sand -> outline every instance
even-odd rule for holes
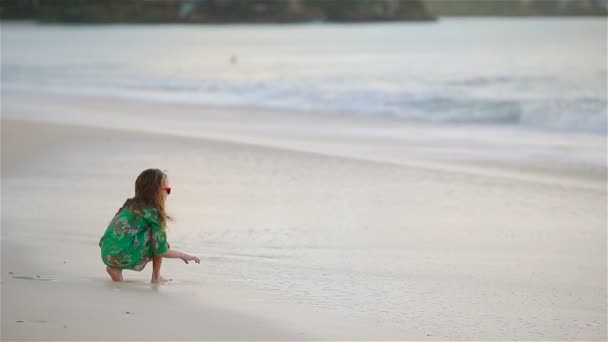
[[[606,340],[606,198],[605,159],[596,157],[606,150],[603,138],[496,131],[489,140],[481,128],[468,133],[448,128],[401,124],[395,121],[333,115],[206,109],[174,105],[2,94],[2,260],[1,264],[2,340],[426,340]],[[163,273],[174,280],[168,285],[149,285],[150,270],[125,273],[127,283],[111,283],[99,258],[97,242],[112,214],[131,192],[135,176],[146,167],[168,168],[174,189],[167,207],[178,219],[170,228],[171,247],[200,255],[201,266],[166,260]],[[592,156],[578,163],[556,159],[482,159],[479,145],[506,152],[516,142],[534,142],[548,150],[575,150]],[[442,148],[456,143],[475,154],[456,156]]]

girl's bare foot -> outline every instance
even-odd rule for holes
[[[169,279],[167,279],[161,276],[155,277],[153,275],[151,282],[152,283],[167,283],[171,280]]]
[[[122,269],[112,268],[108,266],[106,268],[107,273],[111,276],[112,281],[119,282],[123,282]]]

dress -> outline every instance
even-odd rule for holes
[[[101,250],[101,258],[106,265],[114,268],[129,269],[137,271],[141,271],[152,258],[153,256],[165,254],[168,249],[166,233],[160,222],[158,209],[149,207],[151,208],[143,208],[141,217],[136,217],[129,208],[125,208],[112,219],[99,243]]]

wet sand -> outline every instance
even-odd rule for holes
[[[9,96],[3,99],[2,142],[2,340],[201,340],[205,339],[258,340],[440,340],[473,339],[606,340],[606,193],[602,167],[538,161],[499,162],[429,153],[423,142],[399,149],[403,141],[360,135],[358,128],[394,124],[367,119],[344,119],[337,116],[288,116],[270,112],[204,111],[190,125],[186,119],[196,115],[195,109],[79,99],[52,99]],[[97,242],[112,214],[131,192],[135,176],[146,167],[168,168],[174,188],[168,207],[178,219],[169,230],[173,248],[195,253],[203,259],[201,265],[187,265],[174,260],[165,261],[166,276],[175,280],[167,286],[149,286],[149,270],[125,273],[126,283],[111,283],[99,259]],[[575,136],[575,147],[597,152],[598,139]],[[438,129],[435,134],[454,137],[451,132]],[[243,118],[258,113],[253,124]],[[182,122],[173,123],[168,114]]]

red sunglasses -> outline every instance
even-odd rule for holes
[[[171,192],[171,187],[166,187],[161,189],[167,192],[167,194],[168,196]]]

